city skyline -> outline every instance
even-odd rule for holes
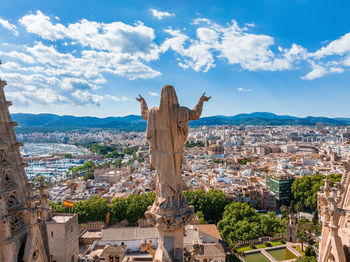
[[[193,106],[204,91],[213,98],[208,104],[203,115],[231,115],[254,112],[272,112],[280,115],[342,117],[350,117],[347,100],[350,94],[349,86],[350,50],[350,22],[346,19],[349,3],[342,1],[335,3],[320,3],[316,1],[289,1],[282,3],[277,1],[221,2],[206,1],[202,5],[198,0],[190,3],[183,1],[176,5],[170,2],[142,1],[115,2],[109,1],[72,2],[67,1],[53,2],[37,1],[33,3],[4,1],[0,16],[0,29],[1,35],[0,56],[3,63],[0,68],[0,77],[9,82],[5,90],[8,99],[13,101],[12,113],[49,113],[83,116],[88,115],[100,117],[138,114],[139,106],[135,98],[139,93],[144,96],[150,107],[158,104],[161,86],[171,84],[176,88],[180,101],[184,101],[185,106]]]

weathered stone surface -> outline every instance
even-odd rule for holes
[[[191,221],[193,213],[193,207],[188,206],[183,194],[185,186],[181,177],[183,158],[183,147],[188,135],[188,126],[189,120],[197,120],[200,116],[202,111],[203,103],[211,98],[203,94],[196,105],[192,110],[179,105],[174,86],[166,85],[161,90],[160,106],[149,110],[146,102],[140,95],[137,99],[141,104],[141,114],[144,119],[148,120],[146,137],[150,144],[151,168],[155,170],[157,175],[156,188],[156,199],[152,206],[149,207],[145,215],[153,225],[157,227],[159,231],[159,246],[156,252],[155,261],[183,261],[183,227]]]
[[[45,243],[41,237],[43,232],[39,226],[39,222],[37,214],[38,208],[35,204],[32,185],[28,183],[24,169],[25,165],[22,160],[19,150],[21,143],[18,144],[13,127],[18,124],[12,121],[9,112],[8,108],[12,103],[6,100],[3,88],[6,86],[6,81],[0,80],[0,225],[0,261],[5,262],[26,261],[30,262],[35,261],[48,261],[48,249],[45,248]]]

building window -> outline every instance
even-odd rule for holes
[[[51,237],[53,237],[53,231],[51,231]]]
[[[76,261],[74,259],[74,255],[72,255],[71,260],[71,262],[72,262]]]
[[[71,232],[73,232],[73,226],[71,226]]]

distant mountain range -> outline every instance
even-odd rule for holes
[[[32,130],[30,131],[39,130],[57,130],[78,129],[101,128],[110,128],[129,131],[133,130],[138,131],[145,130],[147,122],[137,115],[130,115],[122,117],[109,117],[105,118],[91,117],[80,117],[67,115],[61,116],[53,114],[33,114],[17,113],[11,115],[13,121],[17,121],[18,123],[17,131]],[[341,126],[350,125],[350,118],[307,117],[303,118],[285,115],[278,115],[267,112],[255,112],[248,114],[240,114],[233,116],[226,116],[220,115],[208,117],[203,117],[196,121],[190,121],[190,126],[196,127],[206,125],[291,125],[306,125],[311,126],[319,122],[329,126]]]

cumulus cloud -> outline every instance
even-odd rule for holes
[[[159,11],[155,9],[150,9],[151,12],[153,16],[160,20],[164,18],[165,17],[171,17],[176,15],[173,13]]]
[[[301,78],[307,80],[311,80],[322,77],[326,75],[343,73],[345,71],[350,69],[350,33],[348,33],[335,40],[322,43],[329,43],[312,53],[308,53],[307,60],[311,66],[312,70]]]
[[[42,38],[50,40],[56,40],[64,38],[68,33],[68,31],[66,27],[60,24],[53,25],[50,20],[50,17],[49,17],[45,15],[39,10],[34,14],[30,14],[23,17],[18,21],[25,27],[28,32],[40,35]]]
[[[149,91],[148,94],[151,96],[155,96],[156,97],[160,95],[156,92]]]
[[[187,35],[179,30],[171,29],[167,29],[164,31],[170,35],[161,46],[161,51],[164,52],[171,49],[183,57],[178,64],[185,68],[191,68],[197,71],[201,71],[206,72],[215,67],[215,58],[226,60],[230,64],[237,65],[244,69],[251,71],[264,70],[269,71],[286,70],[294,68],[292,63],[300,58],[301,54],[295,54],[297,51],[302,52],[302,50],[294,50],[299,48],[293,45],[290,49],[283,49],[278,52],[273,52],[274,41],[273,37],[266,35],[262,35],[250,33],[246,27],[240,27],[235,20],[225,26],[217,24],[206,18],[200,18],[194,20],[192,24],[199,27],[196,30],[196,39],[192,39]]]
[[[18,28],[14,25],[8,22],[8,21],[1,18],[0,19],[0,25],[2,26],[13,33],[13,34],[17,36],[19,35],[17,29]]]
[[[127,53],[136,58],[141,58],[147,61],[158,59],[158,46],[154,42],[155,36],[154,29],[146,26],[140,21],[133,25],[129,25],[121,22],[104,23],[82,19],[81,21],[65,26],[59,23],[53,24],[48,16],[44,15],[41,11],[38,11],[34,14],[30,14],[23,17],[18,21],[25,27],[28,32],[36,34],[45,39],[53,41],[61,39],[71,39],[74,43],[78,43],[84,47],[89,47],[96,50],[102,50],[117,53]]]
[[[155,41],[154,29],[144,25],[141,21],[131,25],[120,22],[102,23],[85,19],[69,24],[61,24],[58,17],[47,15],[38,10],[19,19],[19,23],[29,32],[42,38],[46,42],[38,41],[31,45],[18,46],[4,45],[0,46],[0,54],[4,59],[2,77],[7,80],[13,88],[12,97],[17,97],[19,102],[37,101],[41,103],[67,103],[79,106],[83,103],[99,105],[103,99],[109,99],[115,101],[126,101],[130,99],[124,96],[118,97],[110,95],[101,95],[95,92],[107,83],[106,75],[111,75],[133,79],[146,79],[158,77],[161,73],[147,65],[148,62],[158,59],[160,50]],[[37,86],[38,91],[29,95],[27,89],[29,85]],[[58,51],[59,44],[74,49],[69,52]],[[41,89],[46,96],[38,96]],[[34,98],[35,94],[39,97]]]
[[[128,101],[132,100],[130,98],[125,96],[118,97],[111,95],[107,94],[106,93],[105,98],[108,99],[118,102],[123,101]]]
[[[84,19],[67,24],[61,23],[58,17],[45,15],[40,10],[21,17],[18,22],[26,31],[39,37],[35,43],[19,46],[4,43],[0,45],[0,55],[4,62],[1,68],[1,77],[8,80],[10,88],[9,97],[24,105],[33,102],[41,104],[49,103],[79,105],[87,104],[98,105],[105,99],[117,102],[130,101],[129,97],[104,94],[101,90],[111,76],[131,79],[151,79],[162,74],[151,66],[165,51],[174,53],[180,67],[198,72],[207,72],[215,68],[217,63],[226,63],[239,70],[258,71],[277,71],[297,69],[301,63],[308,64],[312,70],[300,78],[310,80],[333,74],[339,74],[350,69],[350,32],[333,41],[323,43],[323,47],[312,53],[302,46],[294,43],[289,47],[277,46],[272,36],[252,32],[253,22],[240,25],[234,20],[224,25],[217,24],[206,18],[193,19],[189,29],[182,29],[167,27],[164,31],[168,36],[164,39],[159,39],[154,29],[139,21],[129,24],[118,21],[106,23]],[[17,35],[17,27],[0,18],[0,24]],[[152,14],[159,19],[173,14],[152,9]],[[237,88],[237,92],[251,92],[251,89]],[[149,91],[149,96],[159,96],[159,94]]]
[[[340,67],[334,66],[322,65],[311,61],[310,63],[312,67],[312,71],[311,71],[301,78],[305,80],[311,80],[323,77],[324,76],[330,74],[343,73],[344,71],[344,69]]]

